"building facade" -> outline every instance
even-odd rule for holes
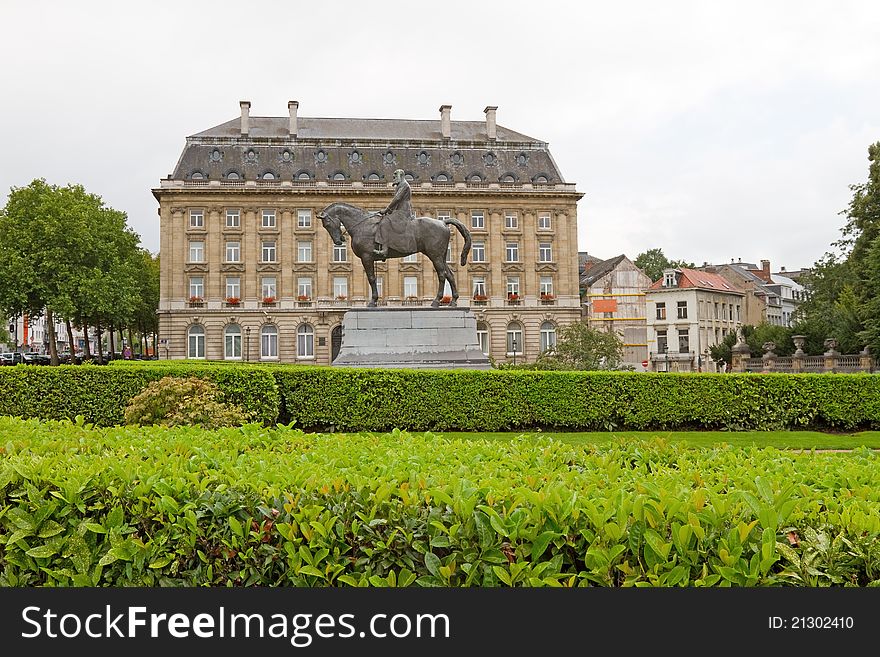
[[[347,246],[335,247],[317,216],[332,202],[346,202],[372,211],[384,208],[393,196],[392,172],[402,168],[413,190],[412,204],[417,216],[455,217],[471,230],[472,248],[465,267],[458,263],[464,240],[453,230],[448,261],[457,278],[461,306],[471,306],[478,321],[478,337],[485,352],[497,361],[532,360],[555,343],[556,329],[580,318],[578,283],[577,202],[582,195],[562,177],[545,143],[496,124],[496,107],[486,107],[484,121],[451,121],[451,106],[441,106],[439,120],[299,118],[298,103],[290,101],[286,117],[250,117],[250,102],[241,102],[241,117],[189,137],[174,171],[152,191],[159,204],[161,252],[159,358],[193,358],[330,364],[341,343],[341,319],[347,308],[365,305],[370,290],[362,267]],[[381,305],[429,305],[438,288],[434,267],[420,254],[376,264]]]
[[[646,308],[646,291],[653,283],[648,276],[623,254],[614,258],[596,263],[589,267],[581,277],[581,286],[585,319],[591,328],[617,333],[624,344],[624,352],[622,363],[643,371],[648,368],[641,364],[648,359]]]
[[[719,274],[683,268],[666,270],[662,278],[652,284],[646,295],[647,317],[647,339],[649,350],[649,370],[654,371],[716,371],[716,366],[709,356],[709,349],[723,340],[726,335],[741,326],[745,293]]]

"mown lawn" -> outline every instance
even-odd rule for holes
[[[773,447],[779,449],[853,449],[859,447],[880,449],[880,431],[870,431],[854,433],[828,433],[809,431],[757,431],[735,432],[711,431],[656,431],[650,432],[628,431],[605,432],[434,432],[449,438],[471,440],[530,440],[539,437],[549,437],[568,444],[605,444],[617,439],[648,440],[659,437],[668,442],[681,442],[694,447],[712,447],[725,444],[738,447]]]

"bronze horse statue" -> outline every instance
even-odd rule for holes
[[[446,259],[451,232],[449,226],[454,226],[461,234],[465,241],[460,258],[461,265],[465,266],[472,242],[469,230],[460,222],[454,218],[436,219],[429,217],[415,217],[408,228],[417,246],[416,250],[405,252],[389,250],[386,258],[400,258],[419,252],[425,254],[431,261],[437,274],[439,286],[431,307],[439,307],[443,295],[445,283],[449,283],[452,292],[449,306],[456,306],[459,296],[454,275],[447,266]],[[351,237],[351,249],[361,261],[371,288],[371,298],[366,306],[373,307],[377,306],[378,294],[374,264],[377,259],[374,249],[378,213],[369,212],[349,204],[338,202],[327,206],[317,215],[336,246],[342,246],[344,242],[343,227]]]

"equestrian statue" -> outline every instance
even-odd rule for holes
[[[330,204],[317,215],[336,246],[342,246],[344,242],[343,228],[350,235],[352,251],[361,261],[371,288],[371,298],[366,306],[375,308],[379,297],[376,281],[375,262],[393,258],[400,258],[416,253],[424,253],[433,264],[438,278],[438,291],[431,305],[438,308],[443,297],[445,283],[449,283],[451,294],[450,306],[456,306],[459,295],[455,278],[446,261],[449,242],[451,234],[450,225],[454,226],[465,239],[459,262],[464,266],[471,247],[471,236],[469,231],[461,222],[452,218],[436,219],[429,217],[415,217],[411,204],[411,189],[402,169],[394,171],[395,195],[385,209],[377,212],[370,212],[349,204],[339,202]]]

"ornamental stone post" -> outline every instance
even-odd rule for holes
[[[793,355],[792,364],[792,369],[794,373],[798,373],[804,370],[806,354],[803,349],[806,341],[806,336],[802,335],[794,335],[792,338],[796,349]]]
[[[826,351],[824,354],[824,366],[826,371],[834,373],[836,369],[838,356],[840,355],[837,350],[838,340],[834,337],[825,339],[824,344]]]
[[[745,341],[741,328],[737,328],[737,332],[738,342],[731,348],[731,368],[733,372],[744,372],[745,368],[744,364],[744,360],[750,357],[751,353],[748,345]]]

